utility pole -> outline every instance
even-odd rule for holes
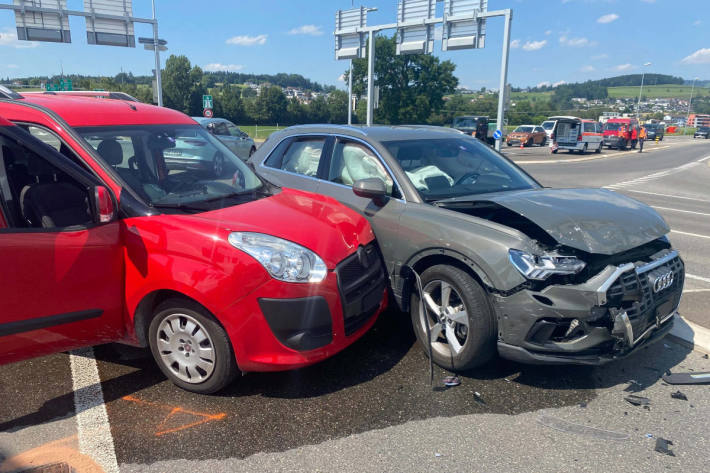
[[[639,97],[637,103],[636,112],[636,116],[637,120],[640,120],[640,101],[642,96],[642,92],[644,81],[645,73],[645,69],[642,69],[642,78],[640,88]],[[649,62],[648,62],[643,64],[644,67],[650,66],[653,63]]]
[[[505,19],[502,56],[501,63],[501,71],[499,87],[499,95],[497,117],[497,126],[500,131],[501,129],[501,136],[495,140],[495,147],[496,151],[500,151],[501,149],[504,126],[504,111],[507,82],[507,77],[509,61],[509,51],[512,20],[512,10],[509,9],[504,12]]]
[[[694,87],[695,83],[698,78],[699,77],[695,77],[692,84],[690,97],[688,105],[688,108],[686,122],[686,127],[690,126],[689,122],[689,118],[691,110],[692,100],[693,99]]]
[[[159,44],[158,25],[156,17],[156,11],[155,0],[152,0],[152,13],[154,22],[153,23],[153,29],[155,60],[155,72],[157,92],[158,102],[158,106],[163,107],[162,79],[161,78],[161,65],[159,51]]]

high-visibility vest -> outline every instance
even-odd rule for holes
[[[639,139],[646,139],[647,137],[646,129],[645,128],[641,128],[639,136]]]

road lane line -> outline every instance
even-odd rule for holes
[[[680,196],[681,195],[663,194],[661,193],[644,191],[628,189],[624,189],[624,192],[629,192],[643,194],[679,199],[696,201],[710,203],[710,200],[690,197]]]
[[[684,289],[683,291],[684,295],[686,293],[697,293],[706,292],[710,292],[710,289]]]
[[[101,466],[105,473],[119,473],[112,434],[106,409],[95,356],[92,347],[69,352],[73,384],[75,409],[76,413],[80,452],[92,458]]]
[[[675,233],[681,235],[695,237],[697,238],[710,239],[710,235],[705,235],[687,232],[680,231],[676,230],[671,230],[671,233]]]
[[[710,278],[708,278],[686,273],[685,278],[696,280],[708,283],[710,283]]]
[[[650,206],[653,208],[661,210],[672,211],[684,213],[694,214],[696,215],[709,216],[710,218],[710,213],[699,212],[695,211],[677,209],[658,206]]]

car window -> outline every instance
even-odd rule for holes
[[[596,132],[596,127],[594,123],[585,122],[584,125],[583,131],[586,133],[592,133]]]
[[[31,135],[60,152],[60,149],[62,144],[60,139],[56,136],[50,132],[42,128],[33,125],[29,125],[24,127]]]
[[[231,123],[226,123],[226,125],[228,132],[231,136],[237,137],[241,137],[243,134],[239,128],[233,124]]]
[[[8,218],[8,225],[12,228],[38,228],[51,229],[90,225],[93,220],[86,187],[71,176],[54,165],[43,156],[35,152],[26,146],[6,136],[0,136],[0,194],[5,213]]]
[[[532,133],[533,131],[533,127],[531,126],[518,126],[514,131],[514,132],[523,133]]]
[[[368,147],[359,143],[347,140],[339,139],[334,148],[330,166],[328,180],[330,181],[348,186],[352,186],[355,181],[367,178],[379,178],[385,183],[385,187],[388,195],[399,197],[400,195],[399,190],[395,188],[393,180],[376,154]]]
[[[542,127],[538,126],[539,127],[535,127],[535,132],[539,133],[544,132],[544,129]]]
[[[307,138],[297,139],[289,143],[287,148],[279,159],[269,159],[266,163],[267,166],[276,167],[283,170],[311,177],[316,177],[325,145],[325,137],[316,137],[314,138]]]
[[[208,129],[215,135],[220,136],[229,136],[230,134],[228,129],[225,123],[221,122],[213,122],[208,125]]]
[[[472,138],[427,139],[383,142],[388,152],[399,164],[414,186],[425,200],[432,201],[460,196],[523,189],[537,188],[538,184],[517,167],[492,150],[486,145]]]

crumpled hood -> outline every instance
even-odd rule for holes
[[[317,253],[324,261],[329,269],[333,269],[342,260],[357,250],[359,245],[365,245],[374,240],[374,235],[369,224],[365,218],[329,197],[291,189],[284,188],[278,194],[251,202],[208,212],[182,217],[207,222],[215,225],[223,232],[245,231],[269,234],[299,244]]]
[[[670,229],[662,217],[648,205],[611,191],[602,189],[540,189],[491,194],[476,200],[493,202],[525,217],[536,224],[561,244],[591,253],[610,255],[634,248],[654,240],[668,233]]]

